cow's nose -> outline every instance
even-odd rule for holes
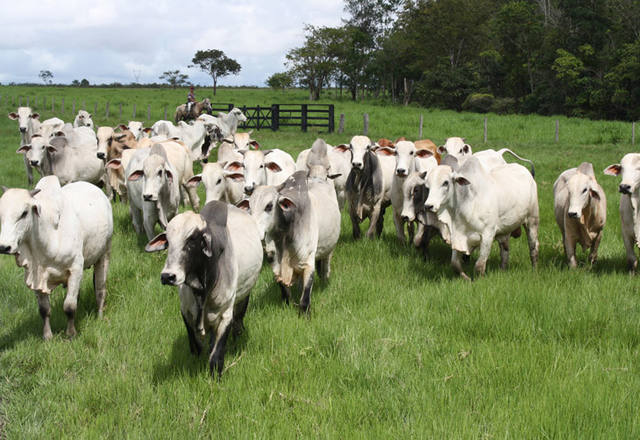
[[[21,133],[26,133],[27,130],[26,127],[20,127],[20,129],[19,129]]]
[[[426,206],[425,204],[425,209],[429,211],[432,211],[433,209],[433,205],[429,204],[427,204]]]
[[[0,254],[11,254],[11,246],[7,246],[1,245],[0,248]]]
[[[401,218],[403,222],[407,222],[409,221],[409,217],[405,215],[401,216]]]
[[[175,274],[165,273],[161,273],[161,283],[164,285],[174,285],[176,281],[176,276]]]
[[[619,187],[619,192],[623,194],[631,194],[631,186],[627,184],[620,184]]]
[[[106,156],[104,152],[98,152],[97,154],[97,158],[102,159],[100,160],[104,160]]]
[[[401,168],[400,168],[396,170],[397,175],[400,176],[405,176],[406,174],[406,170]]]
[[[568,212],[568,217],[576,219],[577,217],[578,219],[578,213],[576,212]]]
[[[39,162],[36,160],[31,160],[30,163],[33,166],[38,166]]]
[[[245,186],[244,188],[244,192],[249,195],[251,195],[254,189],[254,187],[252,186]]]
[[[362,167],[362,163],[360,162],[353,162],[352,164],[353,168],[361,169]]]
[[[148,194],[144,194],[143,196],[143,200],[146,201],[152,201],[153,199],[152,200],[152,195]]]

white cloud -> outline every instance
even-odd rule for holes
[[[144,82],[158,81],[158,76],[167,69],[179,69],[188,74],[195,83],[208,84],[211,79],[202,72],[187,68],[194,53],[201,49],[220,49],[243,65],[240,75],[223,78],[221,83],[227,85],[262,85],[270,74],[284,69],[283,62],[285,51],[303,43],[303,24],[334,26],[340,25],[343,12],[343,0],[305,0],[296,2],[289,0],[218,0],[156,1],[96,0],[92,2],[75,0],[24,0],[3,8],[3,25],[0,29],[0,81],[38,81],[37,73],[43,69],[52,70],[56,81],[69,82],[74,79],[88,78],[90,82],[130,82],[134,79],[133,71],[140,72],[140,80]]]

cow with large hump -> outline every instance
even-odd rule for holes
[[[177,286],[179,290],[181,314],[187,331],[191,353],[198,356],[201,352],[206,334],[210,335],[209,364],[211,375],[220,377],[223,371],[225,352],[229,331],[238,336],[244,328],[243,321],[248,305],[250,292],[259,277],[263,258],[263,254],[257,227],[251,216],[242,210],[218,201],[206,203],[199,215],[189,211],[178,215],[170,221],[165,232],[152,239],[145,248],[148,253],[168,249],[167,258],[160,277],[162,284]]]
[[[464,272],[460,258],[462,253],[468,255],[478,246],[480,250],[475,266],[475,273],[483,276],[494,238],[499,243],[501,255],[501,268],[506,268],[508,263],[510,235],[524,226],[526,230],[532,266],[536,267],[539,247],[538,236],[539,215],[536,183],[528,170],[519,164],[508,164],[495,168],[489,172],[485,169],[477,158],[471,156],[458,170],[446,165],[440,165],[427,176],[427,187],[429,194],[424,207],[438,216],[438,220],[445,224],[450,232],[450,242],[452,249],[452,266],[463,278],[470,279]]]
[[[18,149],[17,153],[24,154],[32,166],[38,170],[42,176],[57,175],[62,185],[72,182],[83,181],[98,184],[106,182],[106,174],[103,162],[96,157],[97,145],[95,134],[89,127],[73,128],[69,133],[59,132],[57,136],[48,139],[39,135],[32,136],[31,143]]]
[[[622,157],[621,163],[609,165],[604,171],[605,174],[615,176],[621,176],[622,178],[618,188],[621,194],[619,208],[622,227],[622,236],[626,252],[627,267],[630,272],[634,273],[637,267],[637,258],[635,252],[635,247],[640,245],[640,213],[639,209],[640,203],[640,154],[636,153],[629,153]]]
[[[44,322],[43,339],[50,339],[52,335],[50,324],[50,294],[59,285],[65,286],[67,290],[63,308],[68,320],[66,334],[72,338],[76,333],[75,318],[78,297],[84,269],[93,267],[94,290],[98,306],[98,317],[102,316],[106,294],[106,283],[113,230],[112,208],[108,200],[99,188],[86,182],[71,183],[61,187],[57,177],[50,176],[41,178],[33,191],[21,189],[4,189],[0,202],[0,253],[15,256],[17,266],[25,268],[25,283],[36,293],[40,314]]]
[[[40,116],[37,112],[33,112],[30,107],[18,107],[17,112],[12,112],[8,114],[9,119],[18,121],[18,126],[21,138],[20,147],[31,144],[31,137],[38,132],[40,124],[39,118]],[[29,161],[25,154],[24,160],[29,186],[33,184],[33,172]]]
[[[576,246],[579,242],[583,249],[590,247],[589,261],[592,266],[597,258],[597,253],[606,221],[606,198],[603,189],[596,181],[592,163],[584,162],[578,167],[564,171],[558,178],[554,184],[554,212],[556,221],[562,234],[565,251],[570,269],[577,267],[576,254]]]
[[[383,162],[382,155],[374,153],[374,147],[369,138],[365,136],[354,136],[350,142],[349,149],[351,156],[351,169],[346,184],[347,201],[352,225],[353,237],[358,240],[361,235],[360,224],[365,218],[369,218],[370,222],[368,230],[366,234],[369,239],[382,234],[385,210],[390,204],[391,175],[393,168],[391,166],[391,173],[387,176],[389,166]],[[385,150],[383,154],[395,163],[395,156]]]

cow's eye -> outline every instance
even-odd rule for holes
[[[162,170],[158,171],[157,175],[160,176],[162,176]]]
[[[273,203],[271,202],[269,202],[265,207],[265,212],[267,212],[267,213],[272,211],[273,207]]]
[[[222,182],[222,178],[219,178],[216,183],[216,185],[218,185]]]
[[[586,193],[587,192],[587,188],[584,188],[582,192],[582,193]]]
[[[441,186],[445,187],[448,187],[449,183],[448,181],[444,181],[443,185]]]
[[[21,220],[25,218],[27,215],[28,211],[26,209],[21,215],[19,219]]]
[[[414,155],[414,152],[412,151],[411,150],[410,155]]]
[[[260,168],[264,168],[264,165],[260,165]]]

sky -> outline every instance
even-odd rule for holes
[[[284,70],[285,55],[288,50],[301,45],[304,39],[304,23],[319,26],[339,26],[345,14],[343,0],[153,0],[17,0],[0,0],[2,15],[0,30],[0,83],[17,82],[39,82],[39,70],[50,70],[54,75],[54,83],[68,83],[85,78],[91,83],[132,82],[161,82],[158,78],[165,70],[178,70],[189,75],[189,81],[199,85],[212,85],[211,77],[189,65],[196,50],[219,49],[242,65],[241,73],[219,79],[218,85],[248,85],[263,86],[270,75]]]

